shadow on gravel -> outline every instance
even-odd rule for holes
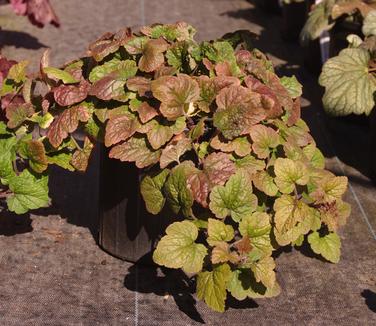
[[[205,323],[200,314],[196,308],[196,301],[193,296],[194,290],[194,284],[193,280],[189,278],[180,270],[172,270],[164,268],[161,268],[152,263],[151,253],[143,257],[134,265],[129,268],[124,280],[124,285],[128,290],[135,291],[142,293],[153,293],[159,296],[163,296],[170,295],[174,298],[175,302],[179,309],[189,317],[199,323]],[[152,298],[148,298],[145,300],[152,300]]]
[[[42,43],[40,43],[38,39],[24,32],[6,30],[0,29],[0,49],[4,46],[13,46],[17,48],[34,49],[46,48],[47,46]]]
[[[365,300],[365,302],[369,309],[375,313],[376,313],[376,293],[368,289],[365,289],[361,294],[362,296]]]
[[[32,221],[29,214],[18,215],[2,209],[0,205],[0,235],[9,236],[31,232],[33,230],[32,225]]]
[[[197,303],[193,295],[195,292],[195,280],[188,277],[185,273],[180,270],[169,269],[157,266],[152,262],[151,253],[143,257],[134,265],[129,268],[124,280],[124,286],[129,290],[141,293],[153,293],[159,296],[172,296],[179,309],[194,321],[205,324],[205,322],[196,307]],[[226,302],[226,308],[237,309],[252,309],[260,307],[253,299],[246,299],[242,301],[238,301],[229,295]],[[146,298],[142,300],[154,300],[151,298]]]

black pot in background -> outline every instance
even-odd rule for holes
[[[375,108],[371,111],[370,118],[370,135],[371,139],[370,154],[370,163],[371,167],[370,170],[371,178],[374,184],[376,184],[376,112]]]
[[[283,23],[282,30],[282,38],[287,41],[294,41],[298,40],[301,31],[304,25],[307,18],[308,8],[308,4],[304,0],[300,2],[293,2],[288,4],[283,1],[282,10]]]
[[[351,22],[344,20],[339,20],[330,31],[330,44],[329,53],[330,57],[336,56],[343,49],[348,47],[348,43],[347,38],[350,34],[355,34],[363,38],[363,35],[361,30],[362,26],[361,23],[355,22]]]
[[[281,8],[278,0],[256,0],[256,2],[257,6],[261,8],[266,12],[278,14],[282,13],[281,12]]]
[[[313,74],[318,76],[321,72],[322,68],[322,62],[320,44],[320,39],[315,39],[317,40],[310,41],[308,45],[302,48],[303,50],[304,65],[307,70]]]
[[[99,232],[99,244],[105,251],[118,258],[132,262],[136,262],[146,255],[149,256],[152,251],[155,247],[157,241],[164,232],[166,228],[172,221],[167,218],[169,215],[154,216],[147,212],[139,190],[141,172],[132,164],[119,161],[108,157],[108,149],[103,146],[101,150],[100,178],[99,191],[99,217],[100,221]]]

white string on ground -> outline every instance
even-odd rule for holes
[[[351,180],[349,180],[348,185],[349,185],[349,189],[356,202],[358,206],[364,221],[366,224],[373,238],[376,240],[376,233],[374,229],[362,204],[353,186],[352,185]],[[336,153],[335,148],[329,136],[322,128],[322,124],[320,120],[319,114],[315,115],[321,131],[324,136],[324,138],[332,152],[335,158],[337,164],[341,171],[343,175],[348,177],[350,179],[348,175],[346,173],[343,167],[343,164],[339,159]]]

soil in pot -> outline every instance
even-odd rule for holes
[[[99,232],[99,244],[105,251],[118,258],[131,262],[152,263],[150,259],[146,260],[140,259],[145,256],[149,256],[155,247],[157,241],[161,235],[163,235],[166,228],[172,221],[168,219],[169,214],[162,214],[155,216],[148,213],[145,208],[139,189],[140,185],[141,171],[134,166],[134,164],[126,163],[108,157],[108,149],[103,146],[101,150],[101,167],[100,171],[99,210],[100,227]]]

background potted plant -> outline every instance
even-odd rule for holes
[[[346,39],[348,35],[353,34],[362,36],[361,30],[364,18],[370,11],[376,8],[376,2],[372,1],[350,0],[352,1],[336,0],[324,0],[317,4],[313,5],[308,18],[300,34],[300,41],[302,46],[308,49],[318,49],[320,36],[325,32],[329,32],[329,39],[321,39],[321,43],[328,44],[329,50],[329,57],[337,55],[339,51],[346,47],[347,43]],[[320,72],[322,69],[316,69],[317,67],[321,68],[321,62],[327,60],[318,55],[318,51],[313,51],[309,50],[305,52],[305,61],[308,68],[313,67],[312,71]]]
[[[318,82],[326,89],[323,98],[324,109],[331,115],[336,116],[346,116],[351,114],[360,115],[370,115],[373,110],[375,105],[376,77],[375,49],[376,33],[376,10],[373,10],[365,16],[362,32],[365,36],[364,40],[355,34],[348,37],[349,45],[336,56],[330,59],[324,64],[322,73]],[[376,144],[376,138],[374,114],[371,114],[371,135],[373,144],[372,149]],[[376,161],[374,151],[371,150],[372,159],[373,177],[375,180],[375,173]]]
[[[1,151],[0,170],[2,194],[11,210],[19,214],[48,204],[46,168],[51,163],[70,169],[85,170],[94,141],[104,142],[110,158],[135,164],[141,177],[140,189],[147,211],[156,217],[172,219],[153,254],[154,263],[170,268],[180,268],[197,282],[197,296],[217,311],[224,311],[227,292],[239,300],[279,295],[280,289],[276,277],[273,252],[284,246],[308,244],[315,253],[334,263],[339,261],[341,243],[336,229],[346,222],[351,207],[341,199],[347,187],[347,178],[336,176],[324,169],[324,158],[309,133],[308,127],[300,117],[301,86],[294,77],[278,78],[271,63],[258,49],[249,48],[245,32],[229,34],[218,41],[197,43],[193,39],[194,29],[184,22],[171,25],[155,25],[144,27],[136,34],[127,29],[105,35],[91,45],[87,56],[69,63],[60,69],[49,67],[47,54],[42,58],[39,77],[31,79],[25,75],[25,63],[3,62],[8,69],[2,69],[2,115],[0,144],[7,151]],[[33,86],[36,82],[46,86],[42,94],[35,93]],[[85,142],[80,142],[76,132],[81,128],[86,134]]]

